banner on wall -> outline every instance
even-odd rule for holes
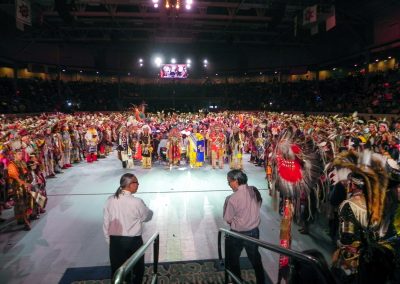
[[[336,20],[335,9],[333,6],[331,12],[327,17],[326,20],[326,31],[328,31],[330,30],[336,26]]]
[[[31,26],[32,23],[31,6],[30,0],[17,0],[15,1],[16,13],[16,27],[21,30],[25,29],[23,28],[25,24]]]
[[[317,5],[313,5],[315,6],[306,7],[303,11],[303,25],[308,25],[317,22]]]

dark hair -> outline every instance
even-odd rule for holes
[[[123,188],[125,188],[133,181],[131,180],[137,177],[135,175],[130,173],[125,173],[127,174],[122,175],[120,179],[120,185],[116,191],[114,195],[114,198],[118,198],[121,193]]]
[[[258,189],[254,186],[248,186],[253,189],[257,200],[257,202],[261,204],[262,202],[262,198],[260,193]]]
[[[243,171],[235,169],[230,171],[227,174],[227,178],[230,180],[235,180],[237,181],[239,185],[247,184],[248,179],[246,174]]]

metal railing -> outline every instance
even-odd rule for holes
[[[154,242],[153,247],[153,256],[154,260],[153,265],[153,274],[151,283],[153,284],[157,283],[157,278],[159,254],[159,233],[156,233],[144,244],[127,260],[124,263],[116,272],[111,282],[114,284],[124,283],[123,282],[127,274],[130,273],[134,266],[145,253],[149,246]]]
[[[295,259],[303,263],[309,264],[318,274],[322,282],[320,283],[331,284],[335,284],[337,283],[334,278],[328,267],[324,266],[319,260],[313,257],[303,253],[281,247],[281,246],[269,243],[238,233],[222,228],[220,228],[218,235],[218,250],[219,260],[222,262],[221,238],[223,233],[232,237],[236,238],[252,243],[256,244],[260,247]],[[226,284],[229,276],[237,283],[245,283],[240,280],[238,276],[233,274],[225,265],[225,282]]]

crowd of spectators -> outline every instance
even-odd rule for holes
[[[131,83],[84,82],[80,81],[63,82],[35,79],[19,79],[16,86],[14,79],[0,78],[0,113],[36,113],[48,111],[61,111],[65,112],[78,111],[112,111],[125,110],[132,104],[145,100],[149,105],[151,112],[171,108],[182,111],[196,111],[200,109],[218,106],[218,110],[222,109],[239,110],[301,111],[310,112],[316,111],[350,113],[356,110],[363,113],[389,113],[396,114],[400,113],[400,73],[397,69],[386,72],[370,74],[367,79],[365,75],[353,75],[342,78],[331,79],[316,81],[309,80],[296,82],[242,83],[238,84],[224,83],[214,83],[210,79],[202,84],[188,84],[177,81],[169,83],[149,84],[140,85]]]

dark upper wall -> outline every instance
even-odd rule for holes
[[[400,5],[398,4],[396,8],[395,4],[391,9],[381,13],[377,15],[374,25],[374,41],[375,45],[380,45],[397,40],[398,42],[400,39]]]
[[[122,71],[137,71],[138,67],[137,60],[142,57],[145,61],[145,72],[152,73],[156,69],[152,66],[154,55],[161,53],[166,61],[173,57],[182,61],[191,58],[193,62],[193,70],[203,70],[202,61],[206,57],[209,62],[209,69],[213,72],[236,70],[250,71],[249,70],[282,68],[288,66],[311,65],[323,61],[332,56],[339,56],[344,52],[349,52],[350,44],[343,48],[337,46],[333,47],[329,43],[318,45],[289,46],[285,47],[271,46],[234,46],[224,45],[215,46],[199,45],[195,48],[191,46],[168,45],[156,46],[125,44],[103,44],[99,45],[91,44],[67,43],[61,44],[18,42],[4,40],[0,44],[1,56],[15,60],[19,62],[49,64],[80,68],[91,68],[101,70],[111,69],[118,70],[120,65]]]
[[[370,7],[367,14],[364,8],[364,1],[355,0],[352,10],[348,9],[349,1],[336,1],[337,26],[329,32],[321,32],[315,36],[310,36],[308,30],[303,30],[298,37],[298,45],[270,42],[265,45],[240,45],[228,41],[224,44],[209,43],[211,44],[168,44],[128,43],[121,41],[94,43],[69,42],[59,43],[38,43],[33,40],[15,41],[15,34],[9,31],[15,27],[15,21],[5,21],[9,26],[0,26],[0,56],[23,63],[37,63],[79,68],[90,68],[98,70],[116,70],[120,69],[125,72],[139,72],[153,76],[157,71],[152,65],[152,56],[157,53],[162,54],[167,59],[174,57],[184,60],[189,57],[194,60],[192,73],[203,74],[202,60],[206,57],[209,61],[209,72],[239,71],[271,69],[295,66],[309,66],[336,60],[350,55],[364,52],[367,47],[399,39],[400,35],[400,12],[398,1],[392,1],[394,5],[386,5],[385,8],[374,13],[375,7]],[[137,61],[139,57],[145,59],[145,68],[139,71]],[[17,32],[18,37],[24,33]],[[358,10],[358,15],[353,14]]]

